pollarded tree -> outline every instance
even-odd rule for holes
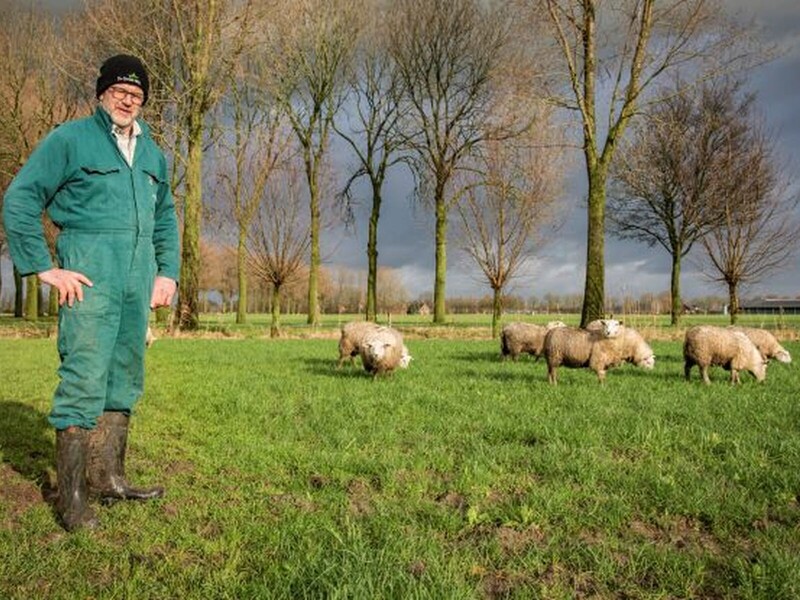
[[[395,18],[389,36],[389,49],[402,78],[407,114],[404,125],[418,182],[417,197],[433,206],[435,218],[435,246],[434,323],[444,323],[446,315],[445,297],[447,257],[446,253],[448,216],[457,194],[452,188],[454,175],[483,142],[508,136],[510,132],[494,130],[489,126],[493,104],[500,86],[494,86],[494,77],[508,56],[507,51],[511,44],[511,21],[500,7],[475,0],[397,0],[394,5]]]
[[[271,309],[272,313],[270,332],[271,338],[280,335],[280,318],[281,294],[283,286],[294,284],[303,272],[304,260],[311,244],[309,219],[303,215],[304,202],[300,181],[301,177],[297,169],[289,167],[281,170],[269,181],[264,191],[264,197],[256,217],[251,226],[248,243],[248,263],[255,276],[271,285],[272,291]]]
[[[705,234],[724,218],[719,201],[723,196],[721,190],[727,176],[722,166],[731,128],[737,128],[738,114],[749,110],[752,98],[736,99],[740,83],[726,79],[719,79],[689,90],[678,83],[664,102],[651,107],[633,131],[632,139],[622,145],[612,169],[613,186],[609,198],[609,218],[612,232],[618,237],[660,246],[671,255],[671,324],[678,325],[683,307],[680,291],[680,280],[682,260]]]
[[[486,144],[481,159],[474,164],[474,171],[466,178],[473,183],[467,186],[456,207],[460,218],[461,248],[477,265],[493,293],[492,336],[497,338],[502,312],[502,297],[509,283],[520,274],[522,268],[532,255],[535,243],[544,241],[545,229],[555,224],[557,195],[555,191],[559,163],[558,156],[530,144],[536,130],[531,130],[526,138]]]
[[[581,143],[588,183],[586,272],[581,325],[603,316],[605,295],[605,236],[606,188],[610,167],[619,141],[653,84],[672,72],[691,69],[700,78],[744,67],[755,56],[746,46],[746,33],[725,22],[721,2],[717,0],[567,0],[519,0],[539,15],[544,15],[560,61],[548,72],[553,86],[550,98],[557,105],[577,114],[581,129]],[[552,77],[553,72],[565,75]]]
[[[723,219],[702,238],[705,255],[702,263],[704,272],[712,279],[727,287],[731,323],[736,323],[739,310],[739,286],[754,283],[785,265],[797,251],[800,221],[797,216],[798,196],[789,193],[790,186],[781,173],[776,155],[774,141],[764,129],[762,119],[754,115],[751,105],[747,105],[743,111],[736,114],[723,148],[720,169],[720,201]]]

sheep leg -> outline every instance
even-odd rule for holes
[[[548,365],[548,380],[550,384],[555,385],[557,384],[557,367]]]
[[[702,365],[704,366],[700,366],[700,368],[703,380],[706,385],[710,385],[710,380],[708,372],[709,366],[707,365]]]
[[[686,359],[684,368],[685,378],[688,382],[689,381],[691,377],[691,369],[694,363]]]
[[[740,382],[738,371],[732,367],[731,370],[731,384],[739,384]]]

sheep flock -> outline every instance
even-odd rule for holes
[[[656,357],[651,347],[638,331],[615,319],[600,319],[590,323],[584,328],[571,327],[558,320],[543,326],[520,322],[510,322],[503,327],[500,342],[500,358],[517,361],[521,354],[529,354],[537,361],[543,357],[547,365],[547,378],[550,385],[558,384],[558,368],[585,368],[594,372],[600,384],[604,383],[608,370],[626,363],[648,370],[654,369]],[[767,365],[770,359],[785,363],[791,363],[791,355],[768,330],[750,327],[697,325],[685,332],[683,351],[685,380],[690,380],[693,367],[697,366],[703,383],[710,384],[709,368],[717,366],[729,371],[731,384],[740,384],[740,371],[747,371],[759,382],[765,381]],[[340,330],[338,368],[345,363],[355,364],[355,357],[360,357],[364,370],[375,377],[409,367],[412,358],[400,332],[394,328],[364,321],[346,323]]]

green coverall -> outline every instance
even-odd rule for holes
[[[4,198],[3,215],[11,256],[22,276],[43,272],[53,267],[43,231],[41,216],[44,209],[60,230],[56,244],[58,267],[83,273],[93,282],[93,287],[84,287],[84,300],[59,309],[58,349],[61,359],[59,380],[49,421],[58,430],[74,425],[87,429],[94,429],[97,417],[105,411],[120,411],[128,415],[143,391],[144,352],[151,294],[155,275],[179,279],[179,245],[176,216],[169,185],[166,158],[150,136],[146,124],[139,121],[142,131],[137,140],[132,166],[126,162],[112,133],[112,122],[105,110],[98,106],[93,116],[65,123],[51,132],[38,146],[10,184]]]

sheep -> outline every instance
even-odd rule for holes
[[[548,366],[548,381],[552,384],[557,384],[557,367],[562,366],[570,368],[588,367],[595,372],[600,383],[604,382],[607,369],[625,362],[629,362],[646,369],[652,369],[655,364],[655,356],[651,348],[636,330],[619,325],[611,327],[616,336],[608,338],[603,331],[567,327],[552,329],[545,338],[544,351]]]
[[[340,339],[338,344],[339,354],[338,368],[340,368],[345,360],[349,360],[351,367],[354,363],[354,357],[359,354],[364,337],[368,334],[377,330],[380,326],[372,322],[366,321],[354,321],[346,324],[342,327]]]
[[[364,368],[367,372],[372,374],[376,377],[381,374],[391,373],[397,368],[407,368],[412,358],[403,342],[400,332],[390,327],[379,327],[365,335],[360,346],[360,354]]]
[[[595,331],[602,332],[603,336],[609,338],[616,337],[620,334],[623,323],[615,319],[597,319],[587,324],[585,328],[590,331]]]
[[[791,363],[791,355],[786,349],[782,347],[776,338],[769,331],[762,329],[749,327],[729,326],[728,329],[732,331],[738,331],[745,334],[756,346],[759,351],[765,359],[774,359],[783,363]]]
[[[731,384],[740,383],[738,370],[747,370],[760,382],[766,378],[766,361],[754,343],[742,332],[714,326],[701,325],[690,328],[685,335],[683,350],[685,364],[684,369],[686,381],[690,380],[691,367],[698,365],[704,384],[710,384],[708,369],[711,365],[721,366],[731,372]]]
[[[501,333],[501,354],[504,359],[511,355],[512,360],[516,361],[521,353],[525,352],[531,354],[538,360],[543,353],[544,340],[548,331],[553,328],[566,326],[562,321],[551,321],[545,326],[520,322],[511,322],[504,326]]]

